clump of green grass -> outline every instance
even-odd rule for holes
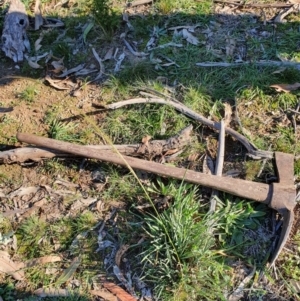
[[[102,29],[104,33],[113,33],[117,28],[121,21],[120,16],[117,11],[113,8],[109,0],[93,0],[92,3],[92,11],[96,21],[100,26]]]
[[[20,242],[19,245],[19,254],[26,254],[26,258],[32,258],[40,256],[41,250],[42,248],[40,243],[39,243],[42,238],[46,236],[47,224],[46,222],[41,220],[38,217],[34,216],[29,218],[21,224],[17,231],[17,236]]]
[[[70,123],[64,123],[57,119],[54,119],[50,121],[48,133],[49,137],[54,139],[66,141],[78,141],[78,134],[74,132],[77,127],[77,125],[73,123],[69,122]]]
[[[39,91],[33,86],[28,86],[19,94],[18,95],[19,98],[29,103],[35,102],[34,101],[37,94],[38,96]]]
[[[168,209],[157,215],[149,215],[145,217],[145,224],[144,228],[147,235],[148,240],[141,255],[142,261],[144,263],[145,279],[148,283],[153,283],[156,295],[160,300],[225,300],[224,293],[228,280],[224,271],[226,268],[215,252],[215,241],[211,231],[214,226],[210,226],[209,217],[199,213],[199,201],[197,197],[197,188],[189,184],[182,184],[174,190],[174,185],[166,186],[161,184],[155,190],[160,190],[162,194],[173,195],[173,202]]]

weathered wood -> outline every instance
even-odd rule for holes
[[[176,135],[165,140],[158,140],[146,141],[140,144],[124,145],[87,145],[83,147],[105,152],[117,150],[119,152],[123,155],[152,158],[159,156],[169,155],[177,152],[190,143],[191,139],[192,126],[190,125],[182,130]],[[39,162],[44,159],[49,159],[55,157],[66,157],[75,156],[49,148],[27,147],[24,147],[0,152],[0,163],[8,164],[17,163],[23,163],[28,161]]]
[[[144,160],[127,156],[122,156],[112,151],[108,151],[102,152],[98,150],[70,143],[23,133],[18,133],[17,138],[19,141],[39,146],[53,149],[58,151],[80,156],[109,162],[134,169],[142,170],[162,176],[165,176],[216,189],[244,198],[250,199],[267,204],[270,204],[272,196],[272,190],[269,185],[261,183],[232,178],[215,176],[216,175],[208,175],[183,168],[181,168],[165,165],[151,161]]]
[[[28,16],[27,16],[24,4],[19,0],[11,0],[9,9],[5,18],[3,31],[1,39],[2,39],[2,50],[5,52],[6,56],[14,60],[14,62],[19,62],[23,61],[24,57],[24,53],[26,50],[30,51],[30,44],[26,32],[26,30],[29,24]]]

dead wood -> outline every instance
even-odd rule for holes
[[[196,66],[203,67],[236,67],[248,65],[252,65],[270,67],[291,67],[300,70],[300,66],[299,62],[287,61],[278,61],[262,60],[260,61],[256,61],[250,62],[252,61],[246,61],[238,63],[217,62],[204,62],[196,63]]]
[[[6,108],[2,107],[0,107],[0,113],[5,113],[14,111],[13,110],[13,108],[11,107]]]
[[[14,62],[19,62],[23,61],[24,57],[24,53],[27,48],[28,52],[30,49],[30,45],[29,41],[27,37],[26,30],[29,24],[28,16],[27,16],[24,4],[19,0],[11,0],[10,6],[5,18],[2,36],[2,49],[5,53],[6,56],[14,60]]]
[[[183,180],[188,182],[216,189],[241,197],[269,204],[270,200],[269,185],[244,180],[225,177],[220,177],[212,175],[208,175],[190,170],[161,164],[152,161],[148,161],[127,156],[123,156],[112,151],[98,152],[100,151],[92,148],[87,148],[83,146],[56,140],[23,133],[18,133],[17,138],[19,141],[44,147],[54,149],[58,151],[65,152],[84,157],[91,158],[124,166],[130,169],[135,169],[142,170],[162,176]]]
[[[217,156],[214,174],[221,177],[223,172],[224,159],[225,147],[225,124],[223,119],[220,124],[219,139],[218,151]],[[218,190],[213,190],[212,193],[210,200],[210,212],[214,212],[216,209],[216,203],[217,205],[216,197],[218,197]]]
[[[101,106],[96,104],[93,104],[94,107],[109,109],[114,110],[124,106],[135,104],[157,103],[158,104],[169,105],[173,107],[178,111],[187,116],[203,124],[219,131],[220,129],[220,123],[210,120],[199,114],[195,112],[183,104],[178,101],[175,101],[170,99],[166,100],[162,98],[152,97],[147,98],[136,98],[110,104],[105,106]],[[249,153],[250,156],[255,159],[260,158],[273,158],[274,154],[273,152],[269,151],[260,150],[251,143],[247,138],[236,131],[228,127],[225,127],[225,133],[229,134],[242,143]]]
[[[237,2],[221,0],[214,0],[214,3],[218,3],[222,4],[233,5],[238,7],[247,8],[288,8],[294,5],[295,4],[289,3],[278,2],[274,3],[253,3]]]
[[[127,3],[127,6],[130,7],[134,7],[136,6],[150,4],[151,2],[151,4],[155,1],[153,0],[138,0],[134,1]]]
[[[176,135],[165,140],[158,140],[146,141],[140,144],[124,145],[88,145],[83,147],[93,149],[100,151],[107,151],[118,150],[122,155],[143,157],[150,158],[176,153],[190,142],[190,137],[192,130],[192,126],[190,125],[181,131]],[[75,155],[72,155],[48,148],[27,147],[24,147],[0,152],[0,163],[8,164],[17,163],[23,163],[28,161],[39,162],[44,159],[49,159],[55,157],[70,157]]]

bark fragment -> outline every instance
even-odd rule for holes
[[[2,49],[5,53],[6,56],[14,60],[14,62],[19,62],[23,61],[24,57],[24,53],[26,50],[30,51],[30,44],[26,32],[26,30],[29,24],[28,16],[27,16],[24,4],[19,0],[11,0],[9,9],[5,18],[2,36],[1,38],[2,42]]]

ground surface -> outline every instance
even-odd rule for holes
[[[86,2],[76,1],[64,2],[42,1],[43,16],[62,20],[64,27],[42,28],[36,32],[30,26],[28,34],[32,47],[39,37],[43,37],[40,49],[32,50],[31,59],[47,52],[48,56],[38,60],[39,67],[27,61],[17,64],[0,53],[0,102],[2,108],[13,108],[12,112],[0,113],[0,148],[4,151],[27,146],[16,140],[17,132],[29,133],[85,145],[138,144],[149,140],[148,135],[156,139],[166,139],[175,135],[186,126],[193,124],[192,142],[180,152],[163,153],[146,159],[192,169],[206,173],[217,158],[218,136],[217,132],[190,119],[169,106],[150,104],[133,105],[110,111],[95,107],[141,96],[142,92],[166,99],[173,98],[210,120],[219,121],[224,118],[228,126],[240,132],[260,149],[295,154],[295,184],[300,183],[300,166],[299,93],[296,88],[300,81],[299,66],[299,12],[296,4],[289,15],[278,17],[281,12],[291,9],[290,2],[282,2],[286,7],[277,8],[274,1],[254,1],[243,7],[228,2],[192,1],[161,1],[131,7],[121,2],[112,3],[113,12],[106,10],[105,1]],[[220,193],[216,212],[208,218],[211,189],[190,186],[136,171],[136,175],[127,169],[94,160],[75,157],[59,158],[0,165],[0,273],[0,300],[35,300],[41,297],[65,300],[128,300],[256,300],[297,300],[300,292],[299,217],[295,223],[290,240],[280,256],[275,269],[268,269],[268,260],[275,247],[281,224],[279,217],[265,206]],[[239,141],[226,136],[223,175],[268,183],[277,179],[270,160],[253,160]],[[61,74],[84,63],[88,76],[72,73],[59,78]],[[217,62],[217,67],[198,67],[196,63]],[[222,63],[246,63],[243,67],[222,67]],[[32,1],[23,1],[29,14],[34,6]],[[3,26],[6,11],[3,3],[0,26]],[[101,57],[101,67],[92,49]]]

